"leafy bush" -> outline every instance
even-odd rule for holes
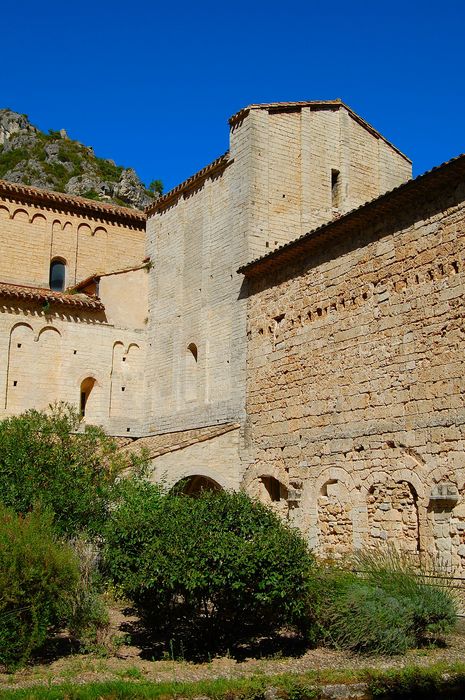
[[[67,614],[68,604],[68,592],[79,584],[79,568],[76,558],[69,547],[57,541],[50,514],[36,510],[23,517],[0,504],[0,663],[13,667],[26,661],[33,650],[41,646],[46,638],[49,626],[64,623]]]
[[[151,628],[163,633],[165,639],[181,639],[187,653],[190,640],[210,651],[228,647],[235,641],[275,630],[283,624],[304,625],[307,619],[307,578],[314,562],[300,536],[286,526],[269,510],[242,494],[204,492],[197,498],[174,493],[163,495],[157,487],[143,482],[127,483],[124,497],[112,515],[106,535],[106,560],[109,573],[124,594],[133,600]]]
[[[455,623],[457,614],[455,600],[447,588],[435,586],[428,576],[429,568],[393,549],[388,549],[382,552],[367,552],[358,554],[352,562],[361,575],[333,567],[324,567],[320,573],[320,584],[314,585],[321,592],[316,596],[319,601],[317,615],[321,633],[326,643],[355,651],[386,654],[404,653],[407,649],[420,645],[427,635],[438,635],[449,631]]]
[[[31,510],[35,502],[39,500],[53,511],[55,518],[55,526],[60,533],[72,536],[85,531],[92,535],[100,531],[106,518],[112,499],[118,474],[127,464],[117,450],[117,443],[97,427],[87,426],[84,432],[79,432],[80,418],[75,408],[62,404],[55,404],[49,414],[33,410],[0,422],[0,499],[18,513],[25,513]]]
[[[79,564],[80,575],[77,584],[69,593],[67,611],[68,629],[73,636],[79,640],[81,651],[98,652],[107,652],[112,645],[111,636],[109,632],[110,628],[109,615],[100,592],[99,561],[99,549],[94,543],[81,539],[73,539],[70,544]]]

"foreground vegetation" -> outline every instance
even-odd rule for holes
[[[132,477],[120,478],[129,465],[110,438],[95,427],[80,431],[79,418],[71,408],[58,404],[49,415],[35,411],[0,422],[0,616],[0,662],[11,670],[24,663],[58,630],[68,629],[84,649],[110,652],[115,641],[108,637],[108,617],[101,593],[109,588],[135,606],[152,641],[152,658],[170,657],[196,660],[253,647],[261,638],[278,638],[284,627],[306,646],[316,644],[370,654],[399,654],[450,631],[456,621],[456,606],[449,589],[431,586],[427,568],[393,551],[359,554],[357,561],[319,564],[298,532],[288,527],[272,512],[243,494],[205,492],[192,499],[175,490],[167,494],[144,478],[144,456],[132,460]],[[354,574],[354,564],[364,575]]]
[[[298,675],[255,676],[243,679],[221,679],[189,683],[171,682],[160,683],[123,680],[77,685],[66,684],[23,689],[4,690],[0,696],[6,700],[95,700],[191,698],[210,698],[214,700],[265,700],[270,697],[285,700],[309,700],[321,698],[325,686],[362,684],[367,696],[389,700],[412,698],[419,700],[462,700],[465,687],[465,664],[433,666],[429,668],[409,667],[400,670],[378,671],[369,670],[355,671],[313,671]]]

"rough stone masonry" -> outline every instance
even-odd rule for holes
[[[465,265],[465,163],[463,157],[413,181],[242,269],[248,282],[248,334],[247,419],[252,460],[248,488],[253,491],[263,473],[270,474],[287,487],[288,518],[308,534],[311,544],[325,555],[338,556],[360,546],[374,546],[390,541],[411,552],[428,551],[437,553],[446,564],[463,570],[465,559],[465,441],[464,319]]]

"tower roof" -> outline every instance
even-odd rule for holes
[[[315,100],[288,102],[275,102],[249,105],[243,108],[230,117],[229,123],[232,128],[242,121],[251,111],[258,110],[266,110],[270,113],[278,113],[295,112],[299,111],[303,108],[308,108],[316,110],[321,109],[337,110],[342,109],[346,110],[355,121],[377,138],[381,139],[403,157],[407,162],[411,163],[411,160],[394,145],[372,126],[355,112],[340,99],[333,100]]]

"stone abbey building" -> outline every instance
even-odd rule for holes
[[[230,148],[225,154],[159,199],[145,213],[0,181],[1,274],[0,391],[3,417],[61,399],[79,405],[85,421],[100,424],[112,435],[127,438],[126,450],[148,449],[155,479],[171,486],[183,479],[187,493],[204,488],[241,489],[270,504],[284,518],[301,529],[312,546],[323,556],[339,556],[355,548],[392,541],[412,552],[433,551],[458,572],[465,573],[465,269],[465,155],[412,180],[410,160],[340,100],[250,105],[230,118]]]

